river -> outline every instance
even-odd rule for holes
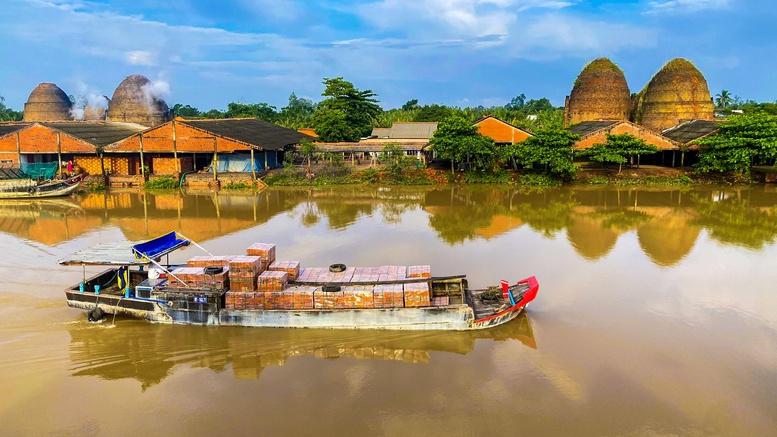
[[[777,191],[772,187],[623,188],[581,187],[538,190],[509,187],[434,187],[267,189],[258,193],[149,194],[117,190],[50,201],[0,201],[0,388],[0,435],[480,435],[605,436],[682,435],[763,436],[777,433]],[[146,239],[177,230],[215,254],[241,254],[253,242],[275,243],[279,260],[297,260],[306,267],[343,263],[352,266],[431,264],[433,275],[467,274],[470,286],[481,287],[536,274],[541,290],[525,316],[499,328],[476,332],[378,332],[157,325],[121,317],[90,324],[81,310],[67,308],[62,289],[82,280],[82,268],[58,266],[57,259],[101,241]],[[170,256],[175,263],[203,253],[194,246]]]

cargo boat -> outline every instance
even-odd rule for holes
[[[121,314],[158,323],[263,327],[407,330],[477,330],[501,325],[517,317],[536,296],[539,286],[534,276],[512,283],[502,280],[500,286],[470,290],[465,275],[433,277],[429,266],[384,266],[376,268],[348,268],[342,264],[333,264],[326,268],[299,269],[299,262],[276,262],[274,245],[257,243],[247,249],[247,255],[193,257],[185,266],[161,265],[162,257],[191,244],[201,247],[184,236],[172,232],[158,238],[141,243],[123,242],[106,242],[80,251],[59,261],[61,265],[82,265],[85,275],[81,282],[65,290],[68,306],[85,310],[90,320],[96,321],[108,314]],[[86,265],[109,266],[101,273],[86,279]]]

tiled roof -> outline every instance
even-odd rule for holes
[[[392,124],[388,138],[393,139],[431,139],[439,124],[436,122],[396,122]]]
[[[716,132],[720,127],[720,122],[713,120],[692,120],[668,129],[667,129],[662,132],[663,135],[675,141],[686,144]]]
[[[264,150],[277,150],[289,145],[299,144],[303,140],[314,140],[317,139],[296,131],[263,120],[252,118],[244,119],[195,120],[180,122],[212,133],[221,136],[257,146]]]
[[[1,137],[25,128],[26,127],[31,125],[31,123],[7,122],[5,123],[0,123],[0,137]]]
[[[58,130],[96,146],[105,146],[121,140],[149,128],[138,124],[119,122],[42,122],[41,125]]]
[[[383,138],[388,138],[390,134],[391,130],[391,128],[373,128],[371,135],[372,137]]]
[[[578,135],[583,136],[602,130],[606,129],[618,123],[617,121],[586,121],[571,126],[567,129],[571,132]]]

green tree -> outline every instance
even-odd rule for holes
[[[292,129],[297,129],[310,126],[312,114],[315,112],[316,106],[311,99],[298,98],[293,92],[289,97],[287,106],[283,107],[277,117],[276,123],[282,126]]]
[[[461,116],[451,116],[441,121],[430,142],[432,148],[438,157],[451,160],[452,172],[454,168],[454,162],[464,162],[471,163],[473,168],[485,170],[491,168],[496,160],[496,148],[492,138],[483,136],[479,131],[478,127],[473,125]]]
[[[303,139],[299,146],[299,153],[306,158],[307,163],[307,167],[309,170],[312,156],[321,151],[320,147],[314,143]]]
[[[335,111],[343,114],[345,122],[352,127],[348,131],[348,136],[340,141],[358,141],[361,137],[369,135],[372,129],[373,119],[382,111],[375,98],[376,94],[369,90],[362,91],[355,88],[353,84],[340,78],[325,78],[322,84],[326,86],[322,96],[327,97],[320,102],[317,112],[330,112]],[[318,116],[318,122],[315,126],[317,134],[323,120],[337,120],[330,115],[324,117]],[[337,130],[342,132],[342,128]]]
[[[511,100],[511,102],[504,106],[508,109],[521,110],[522,110],[524,106],[526,101],[526,97],[525,94],[521,93],[521,94],[515,97]]]
[[[758,160],[765,162],[773,161],[777,156],[777,117],[765,113],[748,114],[731,116],[727,122],[722,123],[717,133],[693,142],[700,146],[699,161],[695,166],[697,172],[732,172],[749,174],[752,165]]]
[[[275,106],[271,106],[266,103],[248,104],[232,102],[228,104],[228,108],[225,114],[225,118],[258,118],[270,122],[275,122],[278,116]]]
[[[178,103],[172,106],[172,111],[175,116],[188,117],[198,117],[202,114],[198,109],[193,107],[189,105],[185,105]]]
[[[212,109],[208,111],[201,113],[201,117],[208,119],[221,119],[225,118],[225,114],[224,112],[217,109]]]
[[[406,102],[401,108],[402,110],[407,111],[408,111],[419,108],[418,101],[417,99],[413,99]]]
[[[341,111],[333,109],[318,109],[313,115],[311,119],[312,126],[321,141],[326,142],[340,142],[357,141],[360,136],[359,132],[355,128],[346,118],[346,114]]]
[[[659,151],[658,147],[647,143],[643,140],[629,133],[622,134],[607,134],[605,143],[599,143],[595,144],[589,149],[581,151],[580,155],[589,156],[589,159],[605,164],[609,162],[619,164],[618,174],[621,173],[623,164],[630,161],[633,156],[639,156],[645,154],[653,154]]]
[[[729,91],[724,89],[720,93],[715,96],[715,103],[717,108],[724,109],[728,108],[732,102],[732,97]]]
[[[23,116],[23,112],[19,111],[15,111],[5,106],[5,98],[0,95],[0,121],[18,121],[22,120]]]
[[[454,111],[449,107],[442,105],[432,104],[434,105],[425,105],[417,110],[413,121],[418,122],[439,122],[448,117],[454,115]]]
[[[514,159],[516,163],[526,168],[530,168],[536,165],[544,166],[545,172],[560,177],[566,177],[574,175],[579,168],[573,163],[574,153],[572,145],[579,140],[580,136],[558,126],[550,126],[539,131],[533,136],[521,142],[505,146],[501,149],[501,155],[504,160]]]

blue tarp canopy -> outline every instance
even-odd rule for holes
[[[224,172],[252,172],[250,154],[242,154],[234,153],[230,154],[219,155],[218,160],[217,171],[221,173]],[[276,158],[274,153],[269,153],[265,152],[256,153],[254,157],[254,171],[261,171],[265,170],[265,153],[268,166],[272,168],[277,166]],[[212,162],[209,171],[212,172],[213,167]]]
[[[132,246],[132,252],[135,257],[140,260],[145,258],[154,259],[171,252],[181,247],[189,245],[190,240],[182,238],[179,238],[173,230],[172,232],[148,241],[141,243]]]

